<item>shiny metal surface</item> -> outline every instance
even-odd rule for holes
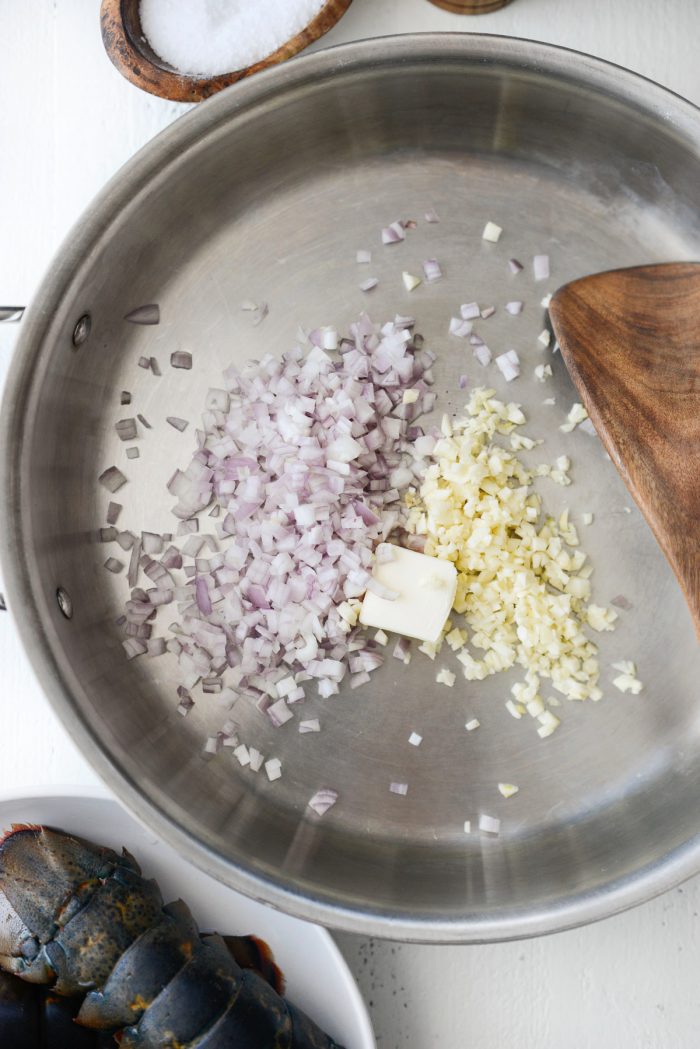
[[[3,557],[8,593],[32,659],[58,712],[89,759],[132,811],[194,862],[242,891],[299,915],[344,928],[414,940],[475,941],[531,935],[593,920],[649,897],[700,868],[700,722],[697,699],[700,654],[681,594],[639,513],[594,437],[558,431],[575,393],[558,355],[547,388],[531,381],[545,290],[585,273],[609,267],[700,256],[700,116],[690,104],[625,71],[564,50],[502,38],[440,35],[363,42],[297,60],[210,100],[150,144],[106,188],[64,246],[24,324],[3,411]],[[593,511],[597,522],[582,537],[595,565],[595,597],[602,603],[623,592],[633,604],[614,633],[599,637],[606,697],[600,704],[566,704],[560,731],[543,744],[529,724],[512,720],[502,706],[515,674],[447,689],[435,685],[435,664],[416,655],[409,669],[389,658],[372,688],[307,705],[322,716],[323,732],[313,739],[245,719],[265,750],[282,758],[285,777],[274,785],[246,774],[226,753],[207,763],[199,756],[206,727],[219,721],[201,702],[186,722],[175,713],[176,669],[164,659],[126,663],[115,624],[126,585],[102,569],[107,549],[94,541],[108,500],[96,476],[114,462],[129,475],[121,526],[165,530],[172,524],[165,484],[174,464],[187,463],[193,438],[164,425],[167,413],[195,419],[207,388],[229,362],[288,348],[298,325],[347,324],[365,307],[379,320],[410,309],[438,358],[436,373],[442,408],[459,406],[458,374],[485,379],[467,349],[446,337],[447,320],[462,301],[501,302],[517,297],[527,302],[521,319],[500,312],[483,326],[492,350],[519,349],[524,376],[508,388],[493,368],[487,381],[528,409],[530,434],[548,438],[539,458],[571,455],[575,487],[541,489],[550,510]],[[122,388],[152,424],[137,461],[127,461],[114,433]],[[420,217],[433,206],[442,223],[419,227],[402,246],[382,250],[378,230],[396,218]],[[547,251],[553,260],[550,286],[507,274],[506,259]],[[443,282],[405,293],[399,274],[435,254],[446,269]],[[646,689],[638,698],[611,689],[610,661],[635,658]],[[141,353],[166,361],[178,347],[194,352],[191,374],[164,367],[161,379],[136,367]],[[320,784],[337,787],[342,800],[321,822],[304,818],[304,803]],[[371,297],[360,294],[355,251],[371,247],[380,286]],[[144,302],[160,302],[162,321],[157,329],[125,325],[123,315]],[[463,834],[463,821],[483,812],[503,819],[500,838]],[[255,329],[238,306],[245,299],[270,301],[270,317]],[[487,218],[505,228],[500,245],[484,245],[479,236]],[[76,350],[72,332],[85,312],[92,317],[90,336]],[[520,794],[506,802],[495,789],[501,779],[519,784]],[[405,799],[388,793],[392,779],[410,782]],[[55,599],[60,586],[74,613],[65,619]],[[418,750],[405,742],[414,728],[425,737]],[[462,728],[472,714],[482,722],[477,734]]]
[[[12,322],[16,323],[21,320],[24,312],[24,307],[0,307],[0,322]]]

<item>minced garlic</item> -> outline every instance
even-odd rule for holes
[[[629,692],[634,695],[639,694],[643,688],[642,682],[637,679],[636,674],[636,667],[633,661],[621,661],[616,663],[612,664],[614,669],[620,671],[620,675],[613,679],[613,685],[622,692]]]
[[[571,432],[581,423],[588,419],[588,414],[585,408],[579,402],[575,402],[568,414],[566,423],[562,424],[559,428],[562,432],[567,433]]]
[[[454,611],[465,616],[472,653],[464,647],[465,632],[454,626],[447,639],[469,680],[479,680],[518,664],[526,670],[525,682],[515,685],[506,706],[515,718],[527,713],[540,722],[539,735],[548,736],[560,725],[539,696],[539,677],[550,679],[555,690],[571,700],[601,699],[597,646],[584,633],[587,625],[596,630],[612,630],[617,613],[590,603],[590,566],[579,546],[579,537],[565,510],[558,521],[542,515],[541,499],[532,487],[535,476],[547,476],[560,484],[569,484],[570,460],[563,455],[551,466],[528,470],[512,451],[492,442],[496,435],[506,436],[516,448],[529,447],[529,439],[512,440],[515,430],[526,422],[520,406],[495,400],[494,391],[481,388],[473,391],[465,417],[443,422],[443,437],[437,442],[418,497],[411,500],[408,516],[408,530],[426,537],[425,553],[455,562],[458,574]],[[421,649],[433,658],[440,647],[423,645]]]

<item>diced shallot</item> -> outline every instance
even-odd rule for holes
[[[454,317],[450,319],[449,333],[459,338],[466,338],[471,334],[473,326],[470,321]]]
[[[394,222],[383,229],[381,235],[382,243],[386,245],[393,244],[405,240],[405,232],[401,222]]]
[[[370,584],[373,556],[392,557],[393,546],[385,540],[405,522],[404,491],[415,484],[436,440],[415,423],[421,413],[432,410],[437,395],[429,391],[435,354],[423,348],[410,316],[378,326],[364,313],[343,338],[333,326],[317,328],[278,360],[271,355],[226,371],[219,385],[209,390],[190,462],[175,470],[167,483],[181,543],[165,532],[117,533],[116,540],[131,550],[128,577],[131,593],[124,619],[127,656],[168,653],[178,662],[182,689],[200,688],[208,705],[227,710],[240,694],[278,727],[294,717],[293,706],[317,691],[322,700],[337,695],[343,681],[360,689],[384,660],[380,642],[361,638],[356,631],[361,597]],[[234,741],[235,732],[224,732],[224,743],[247,768],[254,750]],[[174,367],[191,368],[191,354],[176,350],[170,360]],[[115,466],[102,476],[103,485],[127,481]],[[273,757],[264,764],[269,779],[281,776],[281,764]],[[411,657],[409,643],[399,639],[394,654],[407,663]],[[301,733],[320,731],[318,718],[297,722]],[[381,595],[389,601],[398,595],[384,587]],[[406,542],[423,544],[421,536],[411,536]]]
[[[479,830],[483,832],[498,835],[500,832],[501,821],[497,818],[484,814],[479,815]]]
[[[441,279],[443,275],[440,265],[436,259],[426,259],[423,264],[423,269],[426,281],[432,283]]]
[[[170,361],[172,367],[178,369],[183,369],[188,370],[192,368],[192,356],[189,352],[183,351],[175,351],[171,354]]]
[[[509,382],[518,377],[520,373],[520,366],[518,354],[515,350],[510,350],[496,357],[495,362],[505,379]]]
[[[187,420],[172,416],[167,416],[166,420],[172,427],[182,432],[187,428],[188,424]]]
[[[292,719],[294,715],[287,705],[284,699],[280,699],[269,707],[266,712],[275,727],[279,727]]]
[[[282,765],[278,758],[273,758],[265,762],[265,768],[268,778],[271,782],[280,778],[282,774]]]
[[[492,361],[492,355],[490,349],[485,344],[481,344],[474,347],[473,354],[478,363],[485,367]]]
[[[322,816],[338,801],[338,793],[332,789],[326,788],[322,788],[314,794],[308,803],[308,807],[312,809],[318,816]]]
[[[107,469],[99,476],[99,481],[109,492],[114,493],[120,489],[128,480],[117,467],[113,466]]]
[[[548,279],[550,275],[550,265],[549,256],[545,254],[533,256],[533,272],[535,280],[538,281]]]
[[[138,434],[135,418],[127,418],[119,421],[115,424],[115,429],[121,441],[129,441],[137,438]]]

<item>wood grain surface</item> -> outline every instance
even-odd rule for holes
[[[629,268],[593,275],[570,283],[558,291],[551,302],[550,314],[561,352],[590,417],[637,504],[643,512],[683,588],[700,638],[700,263],[684,262]]]

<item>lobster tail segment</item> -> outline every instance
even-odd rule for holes
[[[141,934],[158,921],[164,903],[155,881],[148,881],[128,870],[118,868],[112,876],[101,882],[85,904],[57,933],[53,941],[46,945],[45,952],[57,975],[55,989],[61,995],[71,995],[102,987],[122,955]]]
[[[293,1026],[286,1001],[277,995],[271,986],[252,970],[244,970],[241,979],[228,1007],[198,1039],[187,1049],[254,1049],[259,1045],[276,1049],[312,1049],[313,1043],[295,1042]],[[330,1049],[327,1041],[323,1049]]]
[[[122,1049],[161,1049],[165,1046],[184,1047],[194,1043],[202,1031],[211,1025],[213,1019],[222,1013],[239,985],[241,971],[220,936],[204,936],[199,942],[191,958],[172,979],[148,1008],[137,1026],[126,1029],[121,1044]]]
[[[97,1029],[129,1027],[136,1024],[163,989],[192,957],[199,938],[197,927],[187,906],[181,900],[166,906],[159,921],[141,934],[117,961],[102,990],[92,992],[86,996],[78,1016],[78,1023]]]

